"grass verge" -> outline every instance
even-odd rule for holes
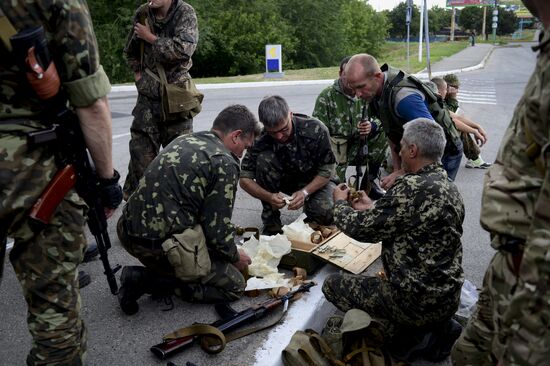
[[[338,73],[338,66],[326,67],[309,69],[289,70],[284,70],[285,75],[281,78],[273,79],[265,79],[263,74],[255,74],[239,76],[223,77],[210,77],[193,79],[197,83],[223,83],[250,82],[271,80],[278,81],[303,80],[333,79],[337,77]],[[381,64],[386,63],[409,72],[417,72],[423,69],[426,61],[425,54],[425,47],[423,44],[423,57],[422,62],[418,62],[418,43],[414,42],[410,42],[410,69],[407,64],[407,54],[406,43],[388,42],[382,47],[381,56],[377,58]],[[465,41],[457,42],[435,42],[430,44],[430,58],[432,63],[454,54],[469,46],[469,43]]]

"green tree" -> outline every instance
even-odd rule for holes
[[[359,0],[349,0],[347,3],[343,4],[340,18],[342,22],[345,41],[342,55],[352,55],[358,53],[368,53],[376,57],[379,53],[387,35],[388,26],[386,16],[375,11],[370,5],[363,1]]]
[[[497,35],[507,35],[512,33],[518,29],[518,20],[515,14],[512,10],[509,11],[499,7],[498,18]],[[492,8],[488,8],[486,22],[487,20],[487,25],[491,30],[492,18]]]
[[[395,7],[387,13],[387,19],[389,23],[389,31],[390,37],[398,37],[405,38],[407,34],[406,20],[406,16],[407,6],[406,2],[402,2]],[[410,32],[411,36],[419,34],[419,25],[420,13],[418,7],[414,4],[412,10],[412,15],[410,27]]]
[[[435,6],[428,10],[429,24],[429,29],[431,33],[436,33],[443,28],[450,27],[451,23],[452,12],[451,10],[436,6]]]
[[[298,43],[294,57],[294,65],[299,68],[314,67],[333,65],[339,62],[344,52],[344,34],[341,20],[339,16],[343,4],[349,0],[279,0],[281,14],[286,19],[293,30],[293,34]]]
[[[123,50],[126,40],[126,36],[131,28],[133,15],[136,8],[136,0],[112,0],[108,2],[101,0],[87,0],[94,25],[94,29],[98,43],[100,54],[101,62],[109,77],[112,83],[127,82],[133,80],[133,74],[127,66],[123,56]]]
[[[212,76],[257,73],[264,70],[264,55],[265,45],[270,43],[281,44],[283,48],[285,67],[292,65],[288,58],[295,53],[296,40],[292,34],[292,29],[281,16],[276,2],[265,0],[256,0],[252,2],[244,0],[195,0],[188,2],[195,7],[199,21],[199,28],[200,32],[198,48],[193,58],[194,62],[192,73],[196,76]]]
[[[458,23],[463,30],[468,31],[475,31],[479,34],[481,33],[483,20],[483,11],[482,7],[470,6],[461,10],[458,19]],[[487,11],[488,15],[489,15],[490,11]],[[490,21],[488,24],[490,27]]]

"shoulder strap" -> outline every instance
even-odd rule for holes
[[[181,328],[163,337],[164,341],[168,341],[180,338],[200,336],[201,340],[201,347],[205,352],[213,354],[221,352],[225,347],[226,343],[226,339],[223,333],[218,328],[205,324],[197,324],[182,328]]]
[[[11,46],[10,37],[11,37],[17,33],[16,29],[10,21],[5,15],[1,9],[0,10],[0,37],[5,46],[7,50],[11,52],[12,48]]]

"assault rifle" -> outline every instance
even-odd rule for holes
[[[261,304],[251,307],[239,312],[234,311],[228,304],[219,304],[215,305],[216,310],[222,318],[209,325],[201,324],[195,324],[172,333],[165,336],[163,342],[151,347],[151,352],[161,359],[169,357],[176,353],[193,345],[195,341],[199,341],[203,350],[209,353],[218,353],[222,351],[225,346],[226,341],[230,341],[266,328],[275,324],[276,322],[262,327],[249,330],[245,330],[238,334],[229,334],[226,340],[225,335],[231,332],[242,325],[250,323],[262,318],[281,305],[285,307],[283,311],[284,312],[289,301],[293,299],[297,294],[309,291],[312,286],[317,285],[313,282],[308,282],[303,284],[297,289],[279,297],[265,301]]]
[[[364,175],[362,169],[362,165],[368,155],[368,151],[367,136],[360,136],[360,142],[358,150],[355,159],[356,172],[355,175],[350,177],[356,179],[348,184],[353,187],[356,192],[360,191],[362,186],[362,181],[361,177]],[[363,104],[361,122],[368,121],[368,117],[367,112],[368,103]],[[367,184],[367,189],[364,190],[368,195],[370,188]]]
[[[55,145],[56,153],[56,163],[60,168],[36,201],[30,212],[30,217],[39,225],[49,223],[57,207],[66,195],[73,187],[88,205],[88,226],[96,241],[111,293],[116,295],[118,288],[114,273],[120,269],[119,265],[112,268],[109,263],[107,251],[111,246],[104,209],[103,201],[109,200],[115,208],[121,201],[118,196],[120,188],[117,183],[120,176],[115,170],[115,177],[106,182],[97,176],[93,163],[88,153],[76,113],[67,107],[67,98],[61,88],[56,68],[49,55],[43,27],[39,26],[21,31],[10,38],[15,58],[26,72],[27,78],[32,88],[40,99],[44,101],[46,110],[45,119],[48,128],[29,133],[27,137],[29,149],[37,145],[46,144]]]

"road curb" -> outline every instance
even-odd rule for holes
[[[237,87],[240,88],[268,87],[281,86],[308,85],[331,85],[334,81],[334,79],[326,79],[322,80],[307,80],[285,81],[268,81],[250,82],[230,83],[208,84],[197,84],[197,88],[200,90],[212,90],[229,89]],[[497,46],[493,46],[479,64],[459,69],[434,72],[432,73],[432,77],[441,76],[452,73],[456,74],[459,73],[477,70],[485,67],[486,62],[496,47]],[[121,85],[113,85],[111,91],[112,93],[123,92],[137,92],[134,84],[123,84]],[[424,72],[413,74],[413,75],[421,79],[428,79],[428,74]]]
[[[270,331],[262,347],[256,351],[254,356],[255,360],[254,366],[282,366],[283,364],[281,355],[283,350],[288,344],[293,334],[298,330],[313,329],[320,332],[324,326],[326,319],[336,311],[336,307],[327,301],[322,292],[322,286],[325,278],[334,273],[338,273],[339,269],[327,264],[312,278],[317,284],[307,293],[300,299],[289,305],[288,312],[282,322]]]
[[[472,71],[480,69],[485,67],[485,64],[492,53],[497,46],[493,46],[487,53],[480,63],[476,65],[463,68],[459,69],[450,70],[434,72],[431,73],[431,77],[443,76],[447,74],[456,74],[464,72]],[[428,74],[424,72],[413,74],[413,75],[421,79],[428,79]]]

